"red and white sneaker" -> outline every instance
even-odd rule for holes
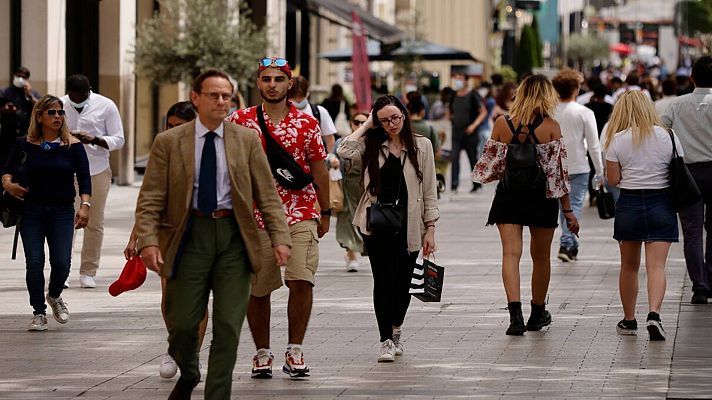
[[[285,363],[283,367],[283,372],[289,374],[291,378],[300,378],[309,377],[310,373],[309,369],[305,363],[302,351],[301,346],[294,346],[285,353]]]
[[[255,356],[253,357],[252,372],[251,378],[258,379],[268,379],[272,378],[272,368],[274,356],[270,350],[262,348],[257,351]]]

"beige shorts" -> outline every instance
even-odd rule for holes
[[[290,281],[307,281],[313,286],[315,282],[315,274],[318,266],[319,256],[317,222],[313,220],[299,222],[290,226],[290,236],[292,244],[291,255],[285,267],[284,278],[288,286]],[[263,262],[259,265],[253,265],[252,296],[263,297],[282,286],[282,276],[280,268],[276,264],[272,248],[272,244],[266,231],[261,229],[258,233],[262,248]]]

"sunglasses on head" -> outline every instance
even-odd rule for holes
[[[279,67],[283,67],[287,65],[288,63],[286,59],[282,58],[264,58],[260,60],[260,65],[264,67],[270,67],[274,66]]]
[[[61,109],[58,110],[54,109],[50,109],[48,110],[47,111],[47,115],[52,116],[56,115],[63,116],[65,115],[65,110]]]

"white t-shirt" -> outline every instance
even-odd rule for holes
[[[320,117],[320,124],[321,132],[322,136],[327,136],[334,135],[337,131],[333,121],[330,115],[326,109],[320,105],[315,105],[319,111]],[[298,109],[300,111],[314,117],[311,106],[308,104],[304,109]]]
[[[619,162],[621,169],[621,179],[619,187],[625,189],[660,189],[669,187],[669,165],[672,158],[672,145],[668,131],[661,127],[655,125],[653,134],[645,139],[639,146],[633,145],[633,137],[631,129],[616,133],[606,152],[606,161]],[[683,148],[675,134],[675,143],[678,154],[683,157]]]

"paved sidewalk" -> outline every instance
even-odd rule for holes
[[[612,234],[612,221],[598,220],[594,209],[587,208],[582,223],[580,260],[570,265],[553,261],[549,306],[554,321],[549,329],[514,338],[503,335],[509,321],[499,268],[500,246],[496,228],[484,226],[494,187],[490,185],[481,193],[443,197],[441,204],[442,218],[437,231],[437,262],[446,267],[443,302],[425,304],[413,299],[404,327],[405,354],[392,364],[376,364],[378,336],[371,300],[372,281],[366,259],[359,273],[345,273],[342,250],[336,244],[333,232],[322,240],[314,308],[304,349],[313,375],[308,381],[292,381],[276,369],[273,380],[251,380],[249,373],[254,348],[246,323],[243,329],[233,383],[233,395],[242,399],[415,399],[530,398],[549,399],[578,398],[712,398],[712,306],[691,306],[689,288],[683,289],[686,273],[680,244],[673,245],[668,266],[668,288],[661,316],[670,340],[650,343],[643,328],[639,337],[620,337],[614,329],[622,314],[617,289],[619,255]],[[151,274],[141,289],[112,298],[106,289],[123,267],[122,250],[131,227],[137,187],[112,187],[107,208],[106,233],[97,289],[79,289],[76,267],[71,274],[72,287],[63,294],[71,312],[71,321],[62,327],[51,318],[48,332],[26,332],[31,314],[24,281],[24,257],[20,250],[17,261],[10,261],[11,230],[0,231],[0,350],[0,399],[166,399],[176,380],[162,380],[158,375],[158,364],[167,347],[165,329],[159,312],[160,284],[157,276]],[[286,343],[286,288],[274,293],[272,343],[279,368]],[[637,319],[644,322],[647,311],[645,277],[642,271]],[[531,263],[525,256],[521,269],[523,283],[530,279]],[[211,336],[209,327],[200,360],[206,366]],[[202,399],[204,384],[199,384],[194,398]],[[523,286],[523,303],[529,300],[529,287]]]

